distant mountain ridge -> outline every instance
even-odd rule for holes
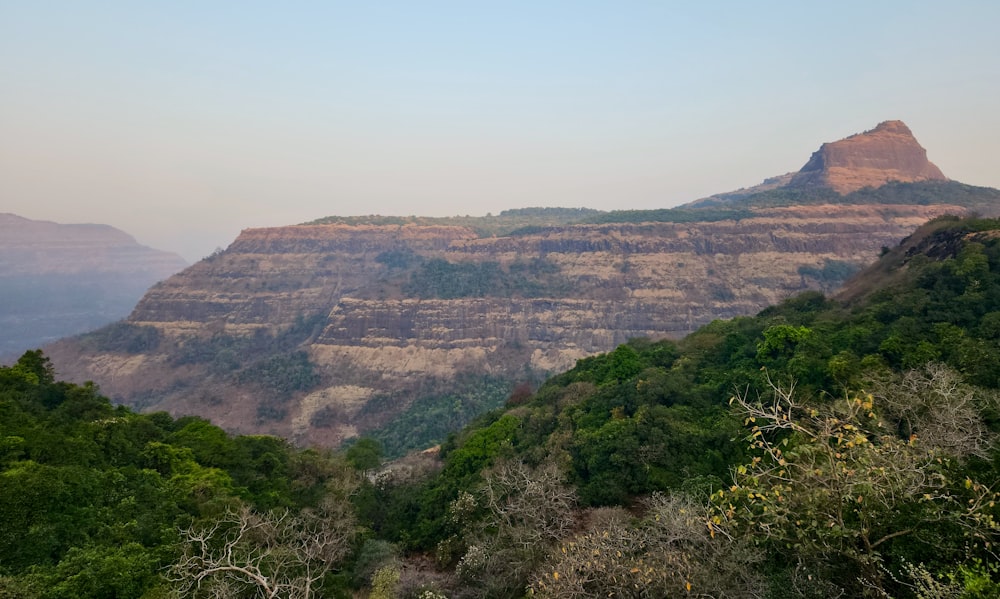
[[[71,380],[95,380],[113,398],[138,407],[205,416],[233,431],[276,433],[303,444],[336,444],[360,434],[377,435],[393,454],[436,442],[475,415],[500,405],[517,382],[535,382],[594,353],[608,351],[632,337],[678,338],[715,319],[749,315],[805,289],[831,291],[928,220],[945,214],[1000,213],[1000,191],[936,179],[887,183],[842,195],[830,186],[791,186],[787,176],[756,193],[726,194],[675,209],[601,212],[578,209],[530,209],[483,217],[326,217],[311,224],[245,230],[228,248],[150,289],[120,329],[62,342],[49,350],[60,373]],[[850,159],[883,171],[908,172],[903,164],[893,167],[891,144],[874,145]],[[881,128],[898,138],[898,126]],[[887,150],[887,157],[875,156],[877,146]]]
[[[125,317],[149,286],[183,269],[187,264],[180,256],[140,245],[129,234],[108,225],[92,224],[62,224],[28,219],[10,213],[0,213],[0,324],[4,332],[0,342],[0,355],[16,353],[39,346],[62,337],[87,331]]]

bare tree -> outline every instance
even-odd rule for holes
[[[721,528],[712,524],[708,506],[683,496],[654,495],[646,504],[646,515],[638,523],[624,510],[594,520],[586,530],[561,543],[537,572],[532,587],[535,596],[551,599],[594,599],[608,597],[658,598],[669,597],[755,598],[764,596],[763,580],[755,574],[761,553],[745,540],[729,538]]]
[[[489,510],[488,527],[522,531],[519,535],[520,542],[526,545],[557,540],[565,535],[573,524],[572,511],[576,504],[576,493],[565,481],[565,475],[554,462],[546,462],[534,470],[517,460],[503,460],[486,473],[486,479],[480,493],[485,507]]]
[[[957,457],[977,456],[988,457],[990,448],[995,440],[995,435],[990,432],[981,415],[985,409],[998,407],[997,392],[964,384],[959,373],[943,364],[930,362],[924,368],[911,370],[901,375],[881,376],[872,381],[872,395],[884,406],[885,416],[899,422],[902,435],[908,437],[912,436],[924,447],[933,448]]]
[[[568,533],[574,523],[575,491],[564,481],[564,475],[556,464],[548,461],[537,468],[532,468],[517,460],[501,460],[485,473],[484,482],[476,494],[464,494],[452,505],[452,513],[464,526],[465,551],[456,570],[464,581],[475,584],[482,596],[521,596],[528,583],[529,574],[557,540]],[[472,515],[486,512],[478,518]]]
[[[882,558],[886,544],[904,537],[910,543],[934,544],[934,524],[945,522],[962,527],[969,539],[987,546],[995,540],[1000,530],[990,511],[1000,496],[986,484],[966,478],[963,485],[954,479],[953,462],[978,451],[987,438],[980,417],[969,408],[970,396],[945,373],[912,375],[898,391],[883,387],[881,396],[863,393],[821,404],[806,404],[797,399],[793,382],[782,387],[769,380],[768,392],[755,398],[748,392],[738,393],[732,400],[744,417],[753,458],[735,469],[733,487],[712,497],[718,509],[713,524],[776,541],[782,546],[794,547],[799,559],[850,565],[861,574],[856,583],[884,594]],[[912,430],[901,436],[894,424],[879,413],[884,410],[909,419]],[[973,439],[969,444],[959,441],[959,425],[967,427]],[[922,414],[931,404],[944,414]],[[886,402],[883,396],[893,394],[894,402]],[[911,407],[903,398],[915,398]]]
[[[355,532],[355,523],[349,507],[340,503],[329,502],[316,510],[305,510],[297,515],[290,512],[260,513],[246,507],[229,511],[208,526],[192,528],[182,531],[183,555],[169,570],[168,577],[181,596],[218,599],[249,596],[270,599],[310,599],[321,585],[325,576],[333,570],[348,551]]]

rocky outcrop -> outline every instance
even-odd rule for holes
[[[844,194],[868,187],[878,187],[890,181],[911,182],[947,179],[937,167],[927,159],[926,151],[917,141],[908,127],[901,121],[884,121],[873,129],[835,142],[823,144],[800,171],[793,176],[787,185],[792,188],[827,187]]]
[[[228,249],[153,287],[137,305],[121,334],[134,335],[134,344],[66,341],[49,349],[61,374],[70,380],[94,380],[118,400],[143,408],[204,415],[233,431],[281,434],[299,443],[337,444],[349,437],[390,426],[415,426],[428,397],[436,401],[428,419],[464,413],[462,393],[478,397],[496,381],[519,382],[563,370],[582,357],[609,350],[632,337],[678,338],[715,319],[751,314],[805,289],[829,291],[929,219],[945,214],[964,214],[968,205],[989,214],[998,210],[999,192],[956,184],[906,183],[944,179],[904,124],[891,120],[868,132],[823,146],[799,173],[768,179],[761,187],[708,198],[667,216],[658,211],[615,214],[539,209],[505,212],[498,217],[441,219],[381,217],[328,217],[312,224],[244,231]],[[880,196],[842,193],[892,181],[905,182],[880,188]],[[123,353],[120,346],[146,348]]]
[[[429,388],[472,373],[515,378],[562,371],[582,357],[610,349],[632,337],[677,338],[714,319],[750,314],[804,289],[832,289],[849,273],[874,260],[883,246],[892,246],[927,219],[962,209],[954,206],[843,206],[826,205],[759,209],[744,219],[685,223],[652,222],[557,226],[503,237],[480,237],[466,227],[393,225],[306,225],[244,231],[228,249],[151,288],[129,317],[131,325],[156,328],[165,340],[158,350],[138,356],[80,350],[68,342],[50,349],[61,373],[71,379],[96,381],[113,397],[142,407],[205,415],[235,431],[280,433],[303,443],[334,444],[389,421]],[[315,323],[295,344],[306,351],[320,378],[319,388],[292,393],[276,418],[261,420],[259,406],[273,399],[274,391],[246,382],[254,377],[226,376],[217,364],[188,359],[191,348],[218,338],[278,338],[301,325],[304,317]],[[452,267],[451,277],[490,277],[491,284],[453,295],[448,275],[433,285],[420,285],[435,272],[433,265]],[[376,411],[359,407],[369,398],[395,398]]]
[[[12,214],[0,214],[0,327],[4,332],[0,345],[0,355],[9,355],[37,347],[58,338],[92,329],[125,317],[150,285],[183,269],[186,264],[180,256],[142,246],[126,233],[106,225],[84,224],[64,224],[26,219]]]

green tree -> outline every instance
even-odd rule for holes
[[[363,437],[359,439],[347,449],[345,456],[348,462],[356,469],[363,472],[372,470],[378,467],[381,463],[382,450],[381,445],[377,440],[369,437]]]

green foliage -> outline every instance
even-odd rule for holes
[[[449,505],[477,488],[486,469],[509,457],[530,465],[558,463],[575,487],[582,505],[631,505],[649,493],[683,490],[705,497],[730,489],[731,472],[758,463],[740,439],[739,422],[726,403],[736,389],[753,395],[768,390],[770,381],[796,380],[796,395],[820,410],[864,384],[865,375],[943,360],[974,384],[998,387],[1000,311],[1000,240],[994,239],[995,222],[942,219],[927,235],[907,242],[922,249],[899,262],[900,252],[887,253],[884,266],[899,272],[882,280],[883,286],[844,304],[811,291],[760,312],[759,316],[713,322],[678,343],[635,340],[609,353],[580,360],[574,369],[549,379],[532,397],[523,398],[505,412],[482,417],[441,447],[445,466],[439,476],[419,485],[384,488],[378,492],[408,526],[393,529],[392,536],[410,548],[445,550],[443,555],[463,554],[448,542],[456,533],[455,523],[440,515]],[[969,556],[984,556],[982,543],[966,555],[977,534],[962,536],[970,527],[953,520],[933,520],[944,512],[920,494],[886,487],[888,479],[864,481],[862,475],[906,468],[934,485],[946,480],[953,508],[981,495],[998,479],[995,454],[981,451],[962,461],[915,460],[904,431],[917,413],[894,407],[881,433],[866,433],[866,448],[844,433],[845,449],[817,442],[816,446],[834,449],[820,473],[846,472],[837,493],[808,481],[792,491],[787,504],[822,512],[811,500],[838,497],[848,516],[821,532],[805,530],[803,539],[836,539],[838,561],[825,560],[823,551],[808,552],[802,539],[762,544],[776,597],[792,588],[805,588],[808,573],[814,575],[817,597],[836,593],[838,589],[857,589],[857,569],[861,566],[870,580],[888,580],[880,569],[884,559],[899,578],[902,560],[926,563],[940,573]],[[986,402],[976,407],[978,418],[994,431],[1000,428],[997,408]],[[955,400],[928,400],[921,413],[957,414]],[[917,537],[936,540],[936,546],[910,542],[909,534],[893,534],[923,521]],[[729,502],[779,501],[771,488]],[[934,431],[949,430],[937,424],[924,426],[917,439],[937,443]],[[807,555],[821,556],[802,572],[781,564],[805,559]],[[807,447],[801,432],[787,436],[788,450]],[[889,494],[904,499],[893,507],[874,509]],[[860,560],[866,537],[878,549]],[[860,427],[857,421],[842,417],[828,422]],[[987,529],[998,514],[982,513]],[[768,505],[767,513],[781,513],[780,504]],[[963,434],[951,437],[974,438],[968,425]],[[936,488],[931,497],[946,497]],[[876,421],[865,414],[866,426]],[[870,513],[855,510],[870,505]]]
[[[527,262],[517,262],[505,267],[494,261],[453,263],[437,258],[422,263],[402,289],[405,293],[421,298],[451,299],[474,297],[538,297],[562,294],[568,290],[569,284],[558,276],[558,267],[540,257]]]
[[[319,451],[296,451],[274,437],[232,437],[202,419],[134,414],[112,405],[92,386],[56,382],[46,357],[34,351],[0,372],[0,596],[139,596],[161,587],[163,570],[179,553],[178,528],[202,527],[247,504],[261,521],[350,498],[371,531],[345,568],[362,585],[386,567],[378,592],[388,591],[394,570],[393,547],[437,554],[477,585],[468,594],[518,596],[534,571],[537,592],[553,595],[570,582],[600,587],[600,592],[626,594],[617,581],[641,582],[662,595],[696,594],[724,581],[735,597],[758,580],[740,576],[758,560],[776,598],[808,588],[818,597],[876,589],[902,596],[992,596],[1000,578],[990,559],[997,537],[1000,407],[987,390],[1000,388],[1000,226],[996,221],[940,219],[882,258],[879,286],[841,301],[808,292],[749,317],[711,323],[679,342],[634,340],[606,354],[586,358],[500,410],[511,388],[497,379],[460,380],[452,394],[418,395],[393,418],[399,438],[377,430],[338,457]],[[304,319],[285,334],[188,340],[186,359],[220,364],[214,375],[275,390],[274,409],[283,409],[283,399],[317,382],[307,356],[295,350],[316,328]],[[544,509],[513,510],[544,486],[513,487],[503,481],[534,482],[543,471],[566,483],[589,515],[538,542],[542,524],[527,524]],[[440,265],[428,293],[528,293],[512,283],[530,266]],[[351,482],[378,463],[378,443],[391,455],[441,441],[441,471],[419,476],[371,472],[371,482]],[[716,501],[716,512],[699,516],[690,502],[663,512],[645,496],[683,492]],[[758,401],[795,380],[794,405]],[[227,371],[225,352],[252,357],[253,369]],[[736,414],[727,403],[735,391],[742,407],[757,412]],[[319,583],[328,594],[343,580],[332,575]],[[388,410],[402,398],[385,398],[368,409]],[[556,538],[570,542],[556,554],[544,549]],[[592,559],[612,547],[621,547],[622,556]],[[449,436],[478,411],[495,408]],[[274,346],[284,347],[280,359],[267,357]],[[664,534],[664,524],[674,525],[681,536]],[[616,513],[614,522],[594,515]],[[924,367],[929,359],[948,366]]]
[[[54,370],[48,358],[40,350],[26,351],[12,367],[0,369],[0,382],[28,384],[34,386],[43,384],[48,385],[54,381]]]
[[[89,333],[80,336],[81,345],[93,351],[133,354],[145,353],[154,351],[159,347],[161,340],[159,330],[152,326],[136,325],[124,321],[111,324]]]
[[[177,366],[187,364],[206,364],[212,374],[239,378],[239,370],[263,364],[278,354],[296,354],[301,344],[314,336],[322,325],[325,315],[317,314],[307,316],[299,314],[292,325],[283,331],[271,334],[259,329],[253,335],[245,336],[217,334],[210,337],[200,336],[192,336],[179,340],[169,353],[171,364]],[[286,356],[286,360],[295,361]]]
[[[163,568],[173,559],[178,543],[178,527],[213,516],[243,502],[267,509],[313,505],[331,478],[341,476],[345,470],[331,465],[331,459],[303,458],[284,441],[271,437],[232,437],[206,421],[195,418],[173,419],[164,413],[141,415],[111,405],[91,384],[80,386],[55,381],[48,358],[34,350],[9,367],[0,367],[0,596],[49,598],[88,597],[140,598],[161,587]]]
[[[277,398],[287,398],[288,394],[298,391],[306,390],[318,384],[320,378],[314,371],[314,366],[310,361],[307,353],[303,351],[297,351],[292,353],[275,355],[245,367],[241,371],[237,379],[241,384],[260,385],[276,393]]]
[[[519,418],[508,414],[502,416],[484,428],[475,430],[465,438],[459,447],[447,453],[445,469],[449,475],[459,477],[469,477],[475,475],[502,453],[505,448],[511,447],[520,424]]]
[[[784,324],[780,324],[769,327],[763,331],[763,340],[757,345],[757,358],[762,361],[793,355],[797,346],[811,337],[812,331],[802,326],[796,327]]]
[[[507,378],[492,376],[475,376],[452,381],[452,392],[417,396],[408,407],[379,428],[367,433],[380,443],[387,457],[394,458],[416,449],[425,449],[444,442],[448,435],[462,428],[478,416],[501,407],[511,391],[511,383]],[[362,415],[381,413],[392,408],[401,398],[387,395],[373,398],[363,408]]]
[[[102,546],[90,548],[71,548],[50,576],[51,586],[40,596],[44,599],[76,599],[84,597],[113,597],[117,598],[142,597],[147,590],[155,585],[158,578],[159,558],[149,549],[133,542],[119,547]]]
[[[779,555],[788,554],[817,573],[832,565],[835,571],[829,581],[853,596],[860,596],[866,587],[878,590],[881,596],[890,596],[897,579],[885,574],[902,571],[910,559],[933,560],[939,564],[960,563],[971,555],[985,555],[1000,536],[993,474],[983,482],[977,473],[964,467],[975,456],[985,456],[995,437],[986,430],[978,391],[962,384],[954,372],[938,366],[871,384],[873,393],[850,394],[838,402],[806,403],[796,397],[793,387],[772,386],[768,396],[752,399],[745,392],[733,398],[748,426],[751,459],[735,469],[733,486],[712,496],[718,510],[711,522],[730,533],[747,535]]]
[[[356,470],[365,471],[371,470],[379,466],[381,462],[382,451],[381,444],[375,439],[368,437],[362,437],[350,445],[345,454],[347,460]]]
[[[767,207],[832,203],[839,204],[923,205],[946,204],[962,206],[971,210],[985,212],[994,207],[1000,199],[1000,191],[990,188],[972,186],[953,181],[925,181],[912,183],[890,182],[876,188],[864,188],[842,196],[833,190],[825,188],[780,188],[768,191],[753,193],[736,192],[708,198],[700,204],[706,209],[717,209],[743,207]]]

